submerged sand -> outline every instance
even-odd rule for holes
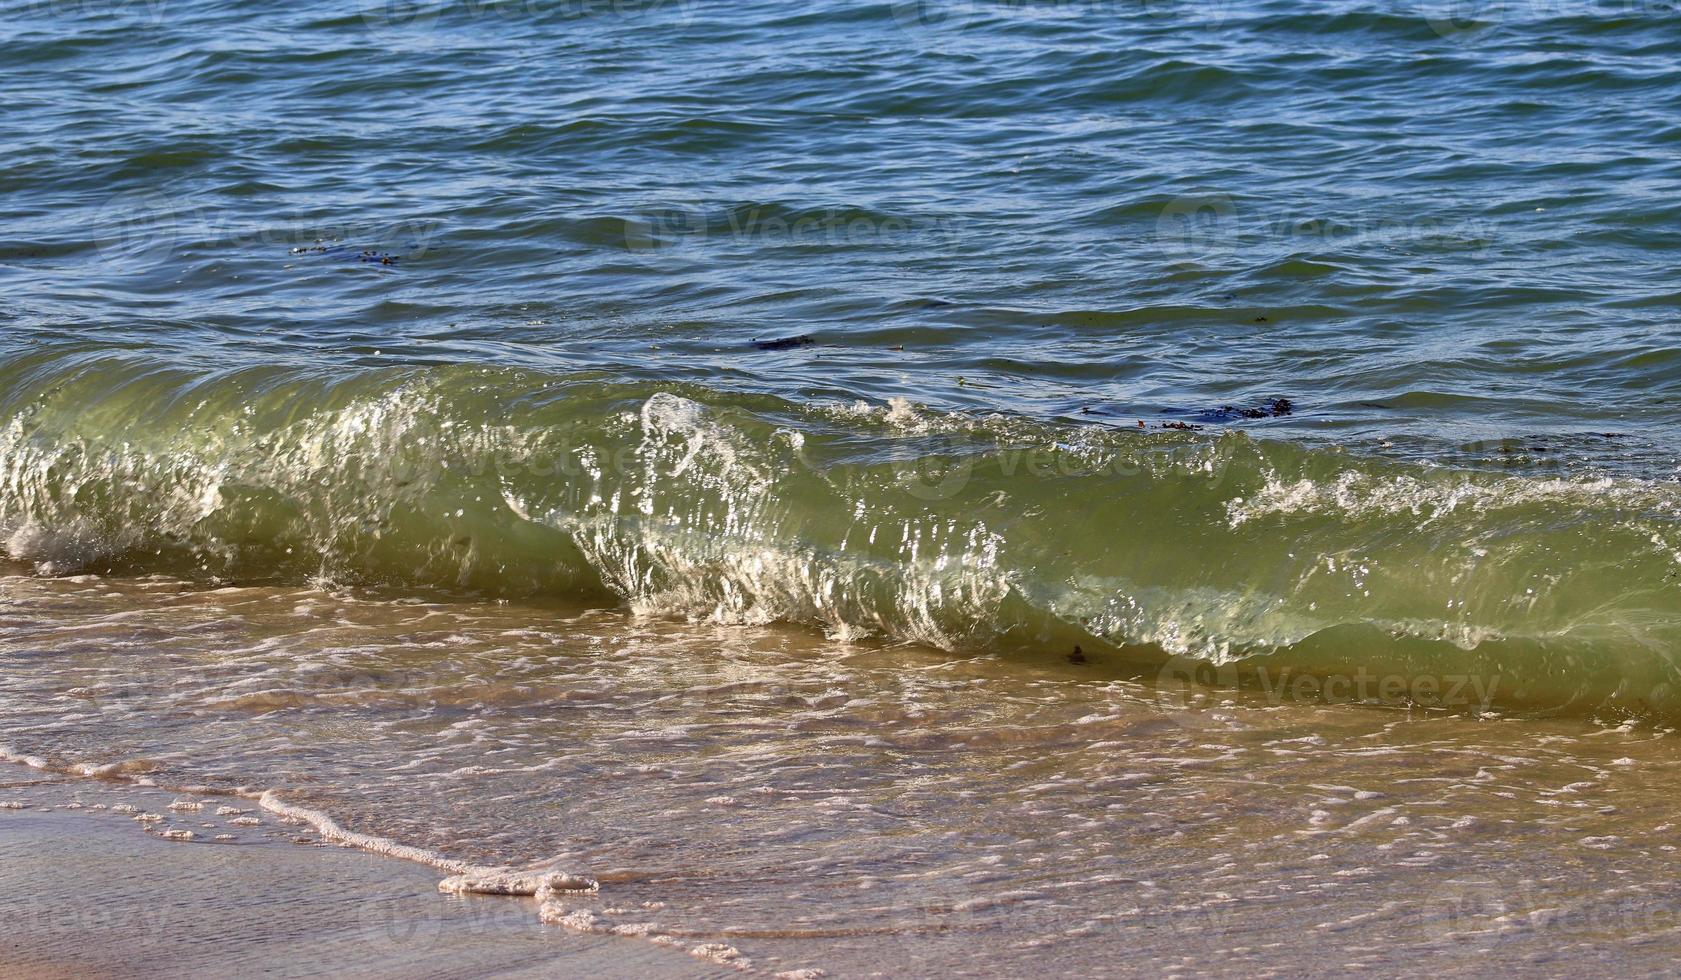
[[[450,895],[438,891],[439,873],[417,864],[321,843],[311,829],[259,817],[259,826],[233,824],[241,816],[215,814],[227,801],[210,801],[202,811],[169,810],[177,794],[143,788],[47,779],[7,783],[0,793],[0,977],[264,976],[447,977],[685,977],[731,974],[677,951],[543,926],[530,899]],[[169,839],[168,831],[195,833],[192,840]],[[164,816],[162,821],[136,821],[140,813]]]
[[[416,975],[542,974],[924,976],[1482,976],[1492,962],[1509,978],[1575,972],[1666,973],[1681,954],[1681,833],[1673,814],[1681,777],[1674,729],[1627,719],[1396,709],[1341,702],[1276,678],[1268,689],[1226,690],[1108,675],[1096,663],[1031,663],[826,639],[807,632],[625,617],[621,612],[460,602],[426,604],[302,588],[195,590],[170,580],[0,579],[0,755],[26,764],[0,768],[0,802],[25,806],[0,812],[0,890],[10,972]],[[465,868],[508,868],[532,881],[563,873],[598,882],[553,900],[439,895],[438,884]],[[362,842],[381,856],[320,845]],[[170,807],[189,790],[205,805]]]

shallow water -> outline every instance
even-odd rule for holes
[[[1681,253],[1681,39],[1671,3],[1147,2],[487,3],[0,0],[0,550],[0,745],[64,771],[281,794],[365,830],[464,860],[597,874],[596,922],[735,946],[759,969],[1111,972],[1468,972],[1490,950],[1519,973],[1594,963],[1663,970],[1674,947],[1671,727],[1681,715],[1681,441],[1674,271]]]
[[[381,600],[312,590],[237,588],[204,592],[178,581],[5,579],[4,699],[11,753],[45,753],[50,767],[214,792],[269,789],[358,829],[485,864],[548,867],[598,877],[602,891],[573,901],[603,928],[641,926],[651,935],[729,944],[758,970],[822,969],[841,976],[897,969],[990,975],[1032,967],[1060,972],[1321,972],[1358,964],[1404,973],[1478,970],[1487,951],[1536,974],[1593,959],[1653,969],[1677,952],[1674,731],[1646,726],[1383,708],[1111,677],[1097,665],[1038,665],[902,645],[839,647],[803,632],[630,620],[611,610]]]
[[[170,791],[32,773],[16,781],[10,765],[0,775],[0,914],[7,924],[7,942],[0,954],[0,975],[109,977],[195,973],[310,977],[330,973],[375,977],[426,975],[446,980],[494,975],[512,978],[589,974],[612,978],[709,974],[703,965],[652,945],[630,947],[607,936],[557,935],[517,901],[440,894],[428,869],[355,851],[324,847],[304,828],[251,816],[252,808],[212,799],[200,810],[179,809],[191,800]],[[164,836],[191,828],[197,839],[186,844]],[[720,965],[710,975],[736,975]]]

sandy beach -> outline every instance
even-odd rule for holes
[[[438,872],[415,864],[321,843],[309,829],[266,820],[257,827],[229,826],[238,817],[214,815],[216,803],[190,814],[167,809],[178,794],[140,787],[43,779],[0,783],[0,913],[0,977],[111,977],[144,975],[526,977],[580,975],[607,977],[687,977],[731,974],[672,950],[542,926],[529,899],[445,895],[437,891]],[[174,842],[113,806],[170,816],[153,827],[194,830],[196,840]]]

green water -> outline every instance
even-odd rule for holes
[[[12,422],[1,437],[0,510],[11,554],[47,573],[178,574],[215,583],[365,585],[444,596],[578,599],[627,605],[638,613],[738,624],[799,623],[840,639],[901,641],[1060,660],[1074,649],[1118,668],[1190,670],[1234,682],[1254,681],[1253,668],[1478,676],[1495,684],[1498,703],[1593,709],[1608,701],[1632,711],[1672,711],[1680,542],[1672,530],[1681,496],[1664,481],[1494,465],[1429,466],[1250,435],[1048,423],[1003,414],[942,413],[908,402],[802,403],[686,385],[614,382],[478,367],[371,370],[333,378],[298,369],[241,369],[208,376],[140,358],[37,358],[12,363],[21,382],[0,394]]]

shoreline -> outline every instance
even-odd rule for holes
[[[8,926],[0,954],[0,977],[159,975],[199,971],[294,976],[346,973],[357,976],[507,977],[573,975],[686,977],[735,974],[659,946],[544,926],[528,898],[442,894],[437,871],[420,864],[322,841],[314,828],[268,820],[255,827],[229,825],[242,817],[217,817],[213,803],[202,812],[171,812],[167,806],[178,795],[149,787],[45,776],[0,782],[0,914]],[[134,807],[169,817],[146,825],[115,807]],[[169,839],[151,825],[192,832],[192,840]]]

